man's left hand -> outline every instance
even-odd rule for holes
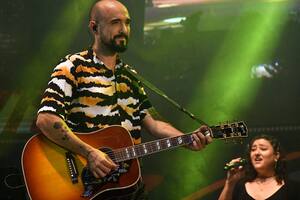
[[[192,135],[193,139],[194,139],[193,143],[187,146],[187,148],[188,148],[195,151],[199,151],[206,147],[206,145],[207,145],[212,142],[211,131],[211,129],[207,126],[202,126],[196,130]]]

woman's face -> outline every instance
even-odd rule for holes
[[[260,174],[264,174],[266,175],[271,173],[274,174],[275,168],[275,163],[278,159],[279,158],[279,154],[278,152],[274,152],[274,148],[268,140],[261,138],[263,139],[258,139],[254,141],[252,145],[250,150],[250,154],[251,162],[255,170]]]

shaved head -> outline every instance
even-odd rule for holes
[[[115,0],[99,0],[94,3],[94,4],[91,8],[89,17],[91,22],[91,20],[93,20],[97,21],[100,20],[105,17],[105,13],[108,12],[113,9],[124,10],[127,12],[128,12],[127,8],[121,3],[119,1]]]
[[[99,49],[100,48],[107,50],[110,52],[123,52],[127,49],[128,41],[130,33],[130,24],[131,20],[127,8],[123,4],[116,0],[100,0],[95,2],[95,3],[91,8],[90,12],[90,16],[89,27],[94,36],[95,41],[94,44],[95,48]]]

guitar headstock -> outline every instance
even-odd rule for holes
[[[239,121],[239,122],[228,123],[219,125],[213,126],[210,127],[212,131],[212,137],[218,139],[235,139],[248,137],[248,130],[246,125],[243,121]]]

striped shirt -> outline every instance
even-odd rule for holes
[[[125,128],[130,132],[135,144],[141,143],[141,123],[151,105],[145,92],[140,82],[127,71],[130,70],[136,73],[132,68],[125,64],[118,58],[114,72],[106,67],[102,61],[98,60],[92,49],[85,51],[67,56],[55,67],[47,88],[44,93],[38,113],[47,112],[53,113],[57,115],[65,121],[72,131],[77,132],[89,132],[101,129],[113,125],[120,125]]]

